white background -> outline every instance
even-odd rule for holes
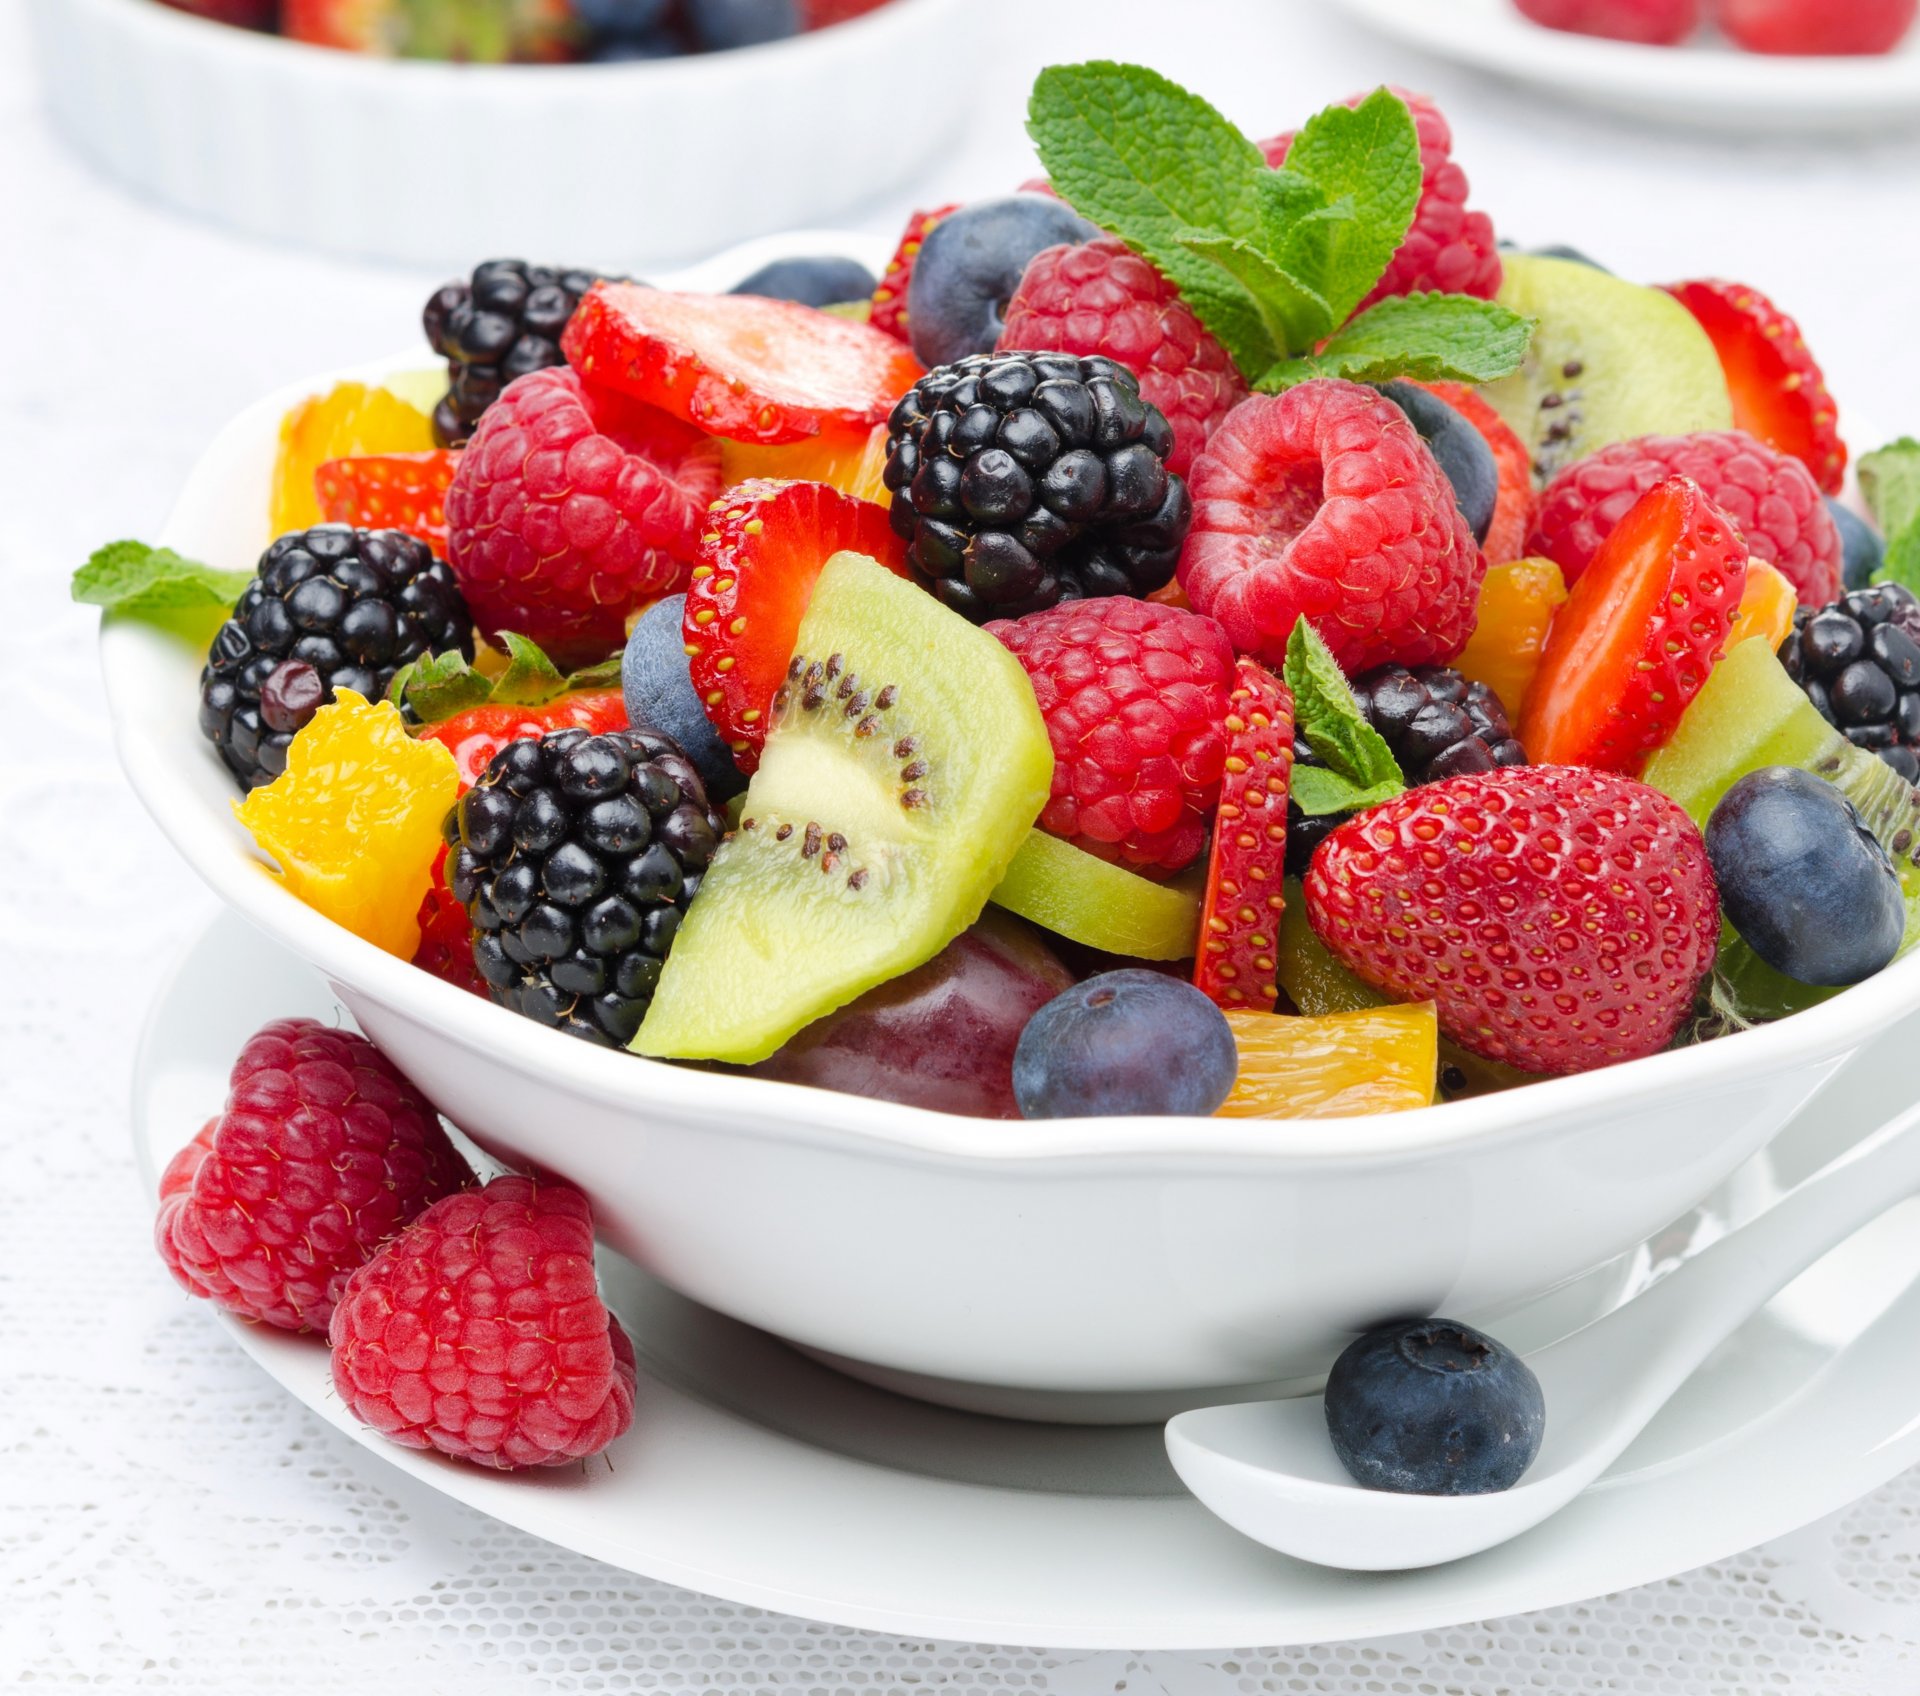
[[[97,696],[91,615],[66,605],[67,574],[99,541],[154,534],[186,469],[214,428],[265,388],[404,344],[434,277],[275,252],[133,203],[62,149],[38,113],[19,0],[0,0],[0,982],[0,1518],[0,1685],[116,1690],[506,1694],[633,1689],[1276,1692],[1796,1692],[1798,1696],[1906,1696],[1920,1686],[1920,1486],[1910,1476],[1852,1512],[1722,1567],[1581,1608],[1377,1645],[1193,1656],[1061,1656],[897,1642],[766,1616],[625,1577],[488,1524],[424,1494],[286,1401],[168,1281],[150,1250],[124,1124],[132,1035],[166,962],[214,911],[118,781]],[[977,0],[992,67],[972,93],[973,125],[913,199],[924,205],[1008,190],[1030,172],[1020,116],[1026,85],[1043,62],[1102,55],[1146,60],[1205,93],[1253,134],[1269,134],[1352,89],[1398,79],[1442,98],[1480,203],[1521,243],[1573,241],[1622,273],[1651,280],[1720,273],[1760,284],[1798,315],[1846,410],[1894,429],[1920,429],[1911,383],[1920,247],[1920,141],[1895,135],[1836,145],[1713,140],[1608,124],[1410,57],[1355,33],[1311,0]],[[904,218],[905,199],[848,220],[891,233]]]

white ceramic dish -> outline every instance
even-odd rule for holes
[[[269,240],[452,271],[500,251],[613,268],[684,262],[761,231],[825,219],[904,184],[948,140],[967,96],[978,31],[963,0],[899,0],[866,17],[786,42],[686,59],[605,66],[479,66],[383,61],[217,25],[146,0],[30,0],[44,99],[71,144],[129,187],[187,211]],[[914,124],[898,123],[899,89],[916,87]],[[928,63],[944,67],[937,79],[915,74]]]
[[[1780,1024],[1593,1074],[1401,1115],[1308,1123],[1159,1119],[989,1123],[749,1078],[716,1076],[589,1047],[482,1002],[372,947],[302,905],[271,877],[232,816],[233,784],[196,727],[197,653],[146,626],[113,622],[102,635],[103,668],[119,752],[134,787],[182,855],[234,909],[323,971],[366,1029],[473,1138],[505,1159],[541,1163],[589,1190],[605,1238],[689,1297],[902,1388],[991,1410],[1124,1420],[1319,1374],[1354,1330],[1390,1312],[1445,1312],[1489,1320],[1626,1254],[1686,1212],[1771,1138],[1862,1043],[1920,1005],[1920,952],[1836,999]],[[184,554],[249,569],[266,541],[266,496],[281,411],[331,376],[268,397],[227,426],[191,476],[162,538]],[[782,245],[777,239],[720,258],[680,279],[689,287],[724,287]],[[821,250],[833,237],[789,237],[795,250]],[[421,362],[420,353],[355,375]]]
[[[1340,1640],[1437,1628],[1581,1600],[1669,1576],[1777,1536],[1838,1508],[1920,1459],[1920,1359],[1911,1343],[1920,1315],[1920,1208],[1910,1203],[1803,1277],[1723,1348],[1593,1490],[1538,1532],[1479,1558],[1426,1572],[1349,1575],[1291,1562],[1233,1533],[1178,1489],[1155,1426],[1089,1431],[985,1419],[907,1401],[830,1373],[766,1337],[692,1306],[603,1250],[602,1282],[636,1341],[641,1366],[634,1426],[601,1466],[507,1477],[395,1447],[349,1419],[333,1392],[320,1342],[227,1320],[232,1336],[288,1391],[396,1470],[375,1481],[401,1498],[434,1490],[551,1541],[622,1568],[744,1603],[900,1636],[1068,1648],[1188,1650]],[[149,1197],[159,1169],[220,1100],[233,1053],[265,1018],[301,1014],[337,1020],[340,1004],[301,961],[229,915],[197,943],[155,1005],[140,1047],[132,1115],[135,1146]],[[1680,1241],[1735,1223],[1913,1098],[1911,1022],[1881,1037],[1704,1218],[1685,1222]]]
[[[1598,108],[1690,127],[1742,132],[1875,133],[1894,125],[1920,123],[1920,30],[1892,54],[1873,58],[1782,58],[1746,53],[1709,40],[1677,48],[1644,47],[1548,30],[1522,17],[1509,0],[1337,0],[1351,15],[1380,32],[1426,53]]]

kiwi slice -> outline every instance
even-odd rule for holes
[[[1166,962],[1194,957],[1201,910],[1198,890],[1178,883],[1159,884],[1101,859],[1060,838],[1036,829],[1024,840],[992,898],[993,903],[1073,941],[1111,954]]]
[[[1713,343],[1685,307],[1663,291],[1642,287],[1578,262],[1509,252],[1498,302],[1538,321],[1526,359],[1517,372],[1484,388],[1483,395],[1530,448],[1536,473],[1544,480],[1577,458],[1619,441],[1643,435],[1731,429],[1734,421],[1727,386]]]
[[[1360,1010],[1389,1004],[1393,999],[1364,982],[1335,957],[1313,930],[1306,915],[1303,888],[1300,878],[1286,878],[1275,976],[1297,1013],[1310,1016]]]
[[[645,1055],[752,1063],[768,1056],[799,1028],[933,956],[978,917],[1048,797],[1053,762],[1046,729],[1024,668],[1000,642],[866,556],[842,551],[828,560],[815,584],[739,823],[715,856],[670,952],[648,1014],[632,1046]]]
[[[1902,954],[1920,939],[1920,792],[1874,754],[1856,747],[1821,716],[1802,690],[1793,682],[1764,638],[1748,638],[1727,651],[1687,710],[1669,740],[1649,758],[1643,779],[1679,803],[1702,829],[1725,792],[1747,772],[1770,766],[1800,767],[1833,783],[1849,798],[1865,824],[1887,849],[1899,874],[1908,911]],[[1745,1018],[1777,1017],[1827,998],[1836,991],[1796,983],[1758,961],[1731,930],[1725,930],[1716,970],[1724,987]]]

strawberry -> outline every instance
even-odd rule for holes
[[[882,507],[846,496],[824,483],[755,479],[728,491],[712,508],[685,601],[683,628],[694,690],[743,772],[754,770],[774,692],[783,681],[813,584],[827,559],[843,549],[864,553],[905,577],[905,550]]]
[[[1616,772],[1637,771],[1643,756],[1666,740],[1723,650],[1745,587],[1748,551],[1732,521],[1687,478],[1671,477],[1649,489],[1616,526],[1557,614],[1527,698],[1517,734],[1534,764],[1590,766]]]
[[[905,344],[909,343],[907,295],[913,267],[926,238],[936,224],[959,208],[957,202],[929,210],[918,210],[911,215],[901,240],[883,273],[871,299],[869,324]]]
[[[443,450],[431,452],[362,455],[325,461],[315,472],[315,488],[323,519],[365,529],[397,529],[425,541],[443,559],[448,551],[445,500],[460,456],[455,452]]]
[[[1714,20],[1735,44],[1752,52],[1781,55],[1877,55],[1891,52],[1906,37],[1920,9],[1913,0],[1715,0]]]
[[[1511,563],[1524,557],[1535,504],[1531,456],[1526,446],[1478,391],[1463,384],[1441,382],[1420,384],[1469,420],[1487,441],[1500,475],[1494,515],[1481,549],[1490,568]]]
[[[614,689],[573,691],[534,705],[489,702],[458,712],[421,730],[419,736],[440,742],[454,754],[463,791],[482,774],[496,753],[509,742],[537,738],[553,730],[578,727],[595,734],[628,727],[628,719],[623,692]]]
[[[1293,758],[1293,699],[1288,689],[1253,659],[1241,658],[1225,721],[1228,747],[1209,860],[1194,983],[1222,1008],[1272,1012],[1278,996],[1277,965],[1288,827],[1288,796]]]
[[[598,284],[583,298],[562,338],[566,358],[588,384],[621,390],[715,435],[759,443],[788,443],[829,430],[879,424],[924,371],[896,339],[872,327],[792,302],[742,295],[679,294],[616,282]]]
[[[1667,290],[1703,325],[1720,359],[1733,402],[1735,427],[1804,463],[1824,493],[1839,494],[1843,484],[1848,452],[1837,431],[1837,406],[1796,322],[1754,288],[1714,279],[1668,285]]]
[[[484,999],[490,999],[490,992],[471,955],[472,929],[467,909],[454,897],[446,881],[445,865],[448,849],[443,845],[434,862],[430,884],[417,915],[422,938],[412,957],[412,964]]]
[[[1701,833],[1678,805],[1646,784],[1609,772],[1537,766],[1502,768],[1419,787],[1353,817],[1321,844],[1304,876],[1305,915],[1323,942],[1353,973],[1397,1000],[1434,1000],[1442,1033],[1475,1054],[1537,1073],[1574,1073],[1653,1054],[1672,1042],[1716,953],[1719,928],[1718,897]]]

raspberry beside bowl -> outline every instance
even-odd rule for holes
[[[1102,1396],[1137,1411],[1139,1394],[1203,1400],[1230,1386],[1315,1375],[1355,1330],[1387,1313],[1441,1311],[1493,1316],[1629,1252],[1695,1205],[1768,1140],[1874,1034],[1920,1008],[1920,955],[1791,1020],[1705,1045],[1509,1093],[1378,1118],[1309,1122],[1108,1118],[1010,1124],[966,1119],[769,1081],[704,1073],[592,1048],[471,997],[331,925],[268,877],[231,813],[232,783],[194,722],[200,655],[143,625],[113,622],[102,635],[103,666],[118,749],[136,791],[189,863],[232,907],[321,970],[366,1030],[466,1132],[505,1161],[549,1166],[589,1191],[606,1239],[694,1300],[922,1393],[985,1406],[1026,1406],[1013,1391]],[[162,541],[213,564],[246,570],[267,541],[265,508],[280,414],[291,401],[342,376],[368,379],[425,362],[420,352],[294,386],[251,407],[217,437],[185,486]],[[863,251],[860,241],[814,234],[755,244],[674,280],[685,287],[724,286],[778,251]]]

